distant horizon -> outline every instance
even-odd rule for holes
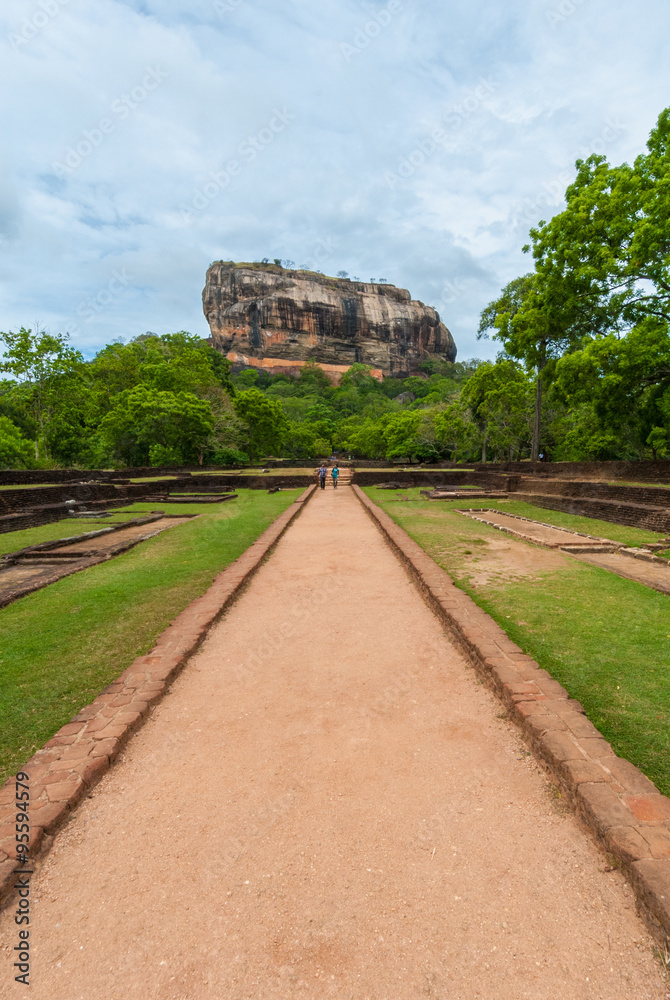
[[[47,10],[27,10],[24,0],[5,0],[0,13],[1,72],[6,94],[0,176],[0,331],[33,326],[71,335],[72,344],[89,357],[114,339],[182,329],[208,337],[200,300],[207,266],[212,260],[292,259],[298,268],[381,277],[437,310],[464,357],[494,358],[497,346],[475,339],[480,312],[508,281],[533,268],[523,251],[530,227],[560,211],[576,159],[600,152],[613,163],[630,162],[641,152],[670,92],[670,66],[665,49],[670,26],[670,8],[659,0],[641,0],[634,8],[620,0],[563,5],[547,0],[530,8],[519,0],[497,7],[475,0],[464,9],[434,0],[391,0],[361,5],[360,0],[324,0],[317,8],[287,0],[170,0],[105,0],[91,8],[54,0]]]

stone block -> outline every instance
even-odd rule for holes
[[[576,793],[581,810],[589,821],[599,833],[603,833],[612,827],[621,826],[632,826],[636,824],[633,814],[619,798],[609,784],[598,782],[596,783],[584,783],[577,786]]]
[[[670,799],[657,792],[652,794],[634,795],[626,795],[622,798],[638,820],[643,822],[656,823],[661,823],[670,819]]]
[[[99,756],[83,762],[77,766],[76,771],[88,789],[92,787],[109,768],[109,758],[106,756]]]
[[[652,794],[657,792],[656,786],[640,770],[627,760],[617,757],[607,758],[606,766],[616,780],[626,791],[637,794]]]
[[[31,822],[43,828],[46,833],[51,833],[60,826],[66,816],[69,815],[69,810],[63,802],[58,801],[56,802],[48,802],[36,809],[31,811]]]
[[[660,859],[643,859],[633,863],[632,869],[639,894],[652,914],[658,921],[666,936],[670,936],[670,860]]]
[[[643,825],[639,829],[641,835],[648,844],[653,858],[662,859],[670,859],[670,830],[663,826],[653,825]]]
[[[590,758],[598,760],[607,760],[615,756],[614,752],[610,744],[603,737],[580,737],[579,742],[582,747]]]
[[[582,759],[580,760],[569,760],[564,762],[563,769],[564,774],[568,777],[572,784],[578,784],[586,782],[608,782],[612,779],[601,765],[591,760]]]
[[[542,738],[542,747],[545,754],[549,759],[559,763],[569,760],[584,760],[584,755],[580,749],[567,733],[557,732],[547,732]]]
[[[628,864],[641,859],[651,857],[649,845],[634,826],[613,826],[606,831],[605,840],[608,847],[616,857]]]
[[[68,780],[52,783],[47,786],[47,794],[50,802],[62,802],[67,803],[71,806],[77,803],[80,799],[85,789],[85,787],[79,775],[75,778],[71,771]]]

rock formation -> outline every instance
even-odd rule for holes
[[[297,372],[308,360],[316,360],[334,381],[356,361],[372,366],[377,377],[387,376],[404,377],[416,371],[420,362],[433,355],[455,361],[456,349],[452,336],[433,308],[411,299],[408,291],[391,285],[366,283],[328,277],[311,272],[286,270],[276,265],[246,264],[218,261],[208,269],[203,296],[203,309],[210,327],[213,345],[232,360],[235,367],[261,367],[274,373],[280,371]]]

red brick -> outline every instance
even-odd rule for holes
[[[14,802],[16,793],[15,782],[14,776],[11,780],[0,788],[0,805],[7,803]]]
[[[85,789],[85,787],[79,775],[75,779],[69,776],[68,780],[57,783],[49,784],[47,791],[48,797],[50,802],[66,802],[72,805],[79,801]]]
[[[632,866],[636,886],[640,895],[665,932],[666,936],[670,935],[670,860],[645,859],[635,862]]]
[[[580,737],[579,742],[582,747],[590,757],[594,759],[607,760],[615,755],[611,745],[605,741],[602,737],[596,738],[584,737]]]
[[[143,717],[148,713],[149,703],[145,700],[135,700],[126,705],[128,712],[137,713],[142,717]]]
[[[68,737],[77,735],[83,727],[83,723],[77,722],[79,723],[70,723],[65,725],[54,734],[55,737]]]
[[[59,748],[63,746],[67,746],[72,744],[77,740],[75,735],[67,737],[55,736],[45,743],[45,748]]]
[[[581,740],[583,738],[601,738],[601,735],[594,725],[584,716],[574,711],[570,713],[566,713],[562,716],[571,732]]]
[[[59,801],[57,802],[50,802],[31,812],[31,822],[43,828],[46,833],[50,833],[59,826],[65,817],[69,814],[69,810],[64,802]]]
[[[95,745],[95,741],[88,739],[83,739],[63,751],[60,761],[71,761],[81,759],[87,756],[91,751]]]
[[[584,759],[584,755],[572,739],[566,734],[559,732],[548,732],[542,738],[542,746],[545,753],[548,757],[560,762],[571,760]]]
[[[501,665],[494,663],[494,659],[487,657],[484,661],[485,666],[489,671],[498,687],[520,683],[521,679],[519,674],[514,667],[507,664]]]
[[[639,821],[654,823],[661,823],[670,819],[670,800],[659,793],[644,795],[625,795],[623,799]]]
[[[35,785],[33,790],[39,789],[48,785],[61,782],[65,780],[63,774],[63,769],[55,771],[50,771],[39,780]],[[66,770],[72,770],[73,766],[73,762],[71,762]]]
[[[515,702],[514,707],[514,711],[524,719],[531,718],[539,718],[543,721],[551,718],[545,710],[543,705],[535,700],[531,699]],[[548,725],[546,728],[550,728]]]
[[[540,693],[539,689],[535,684],[527,682],[519,682],[508,685],[509,691],[513,694],[521,694],[536,695]]]
[[[545,732],[554,732],[567,731],[567,727],[564,721],[558,717],[549,713],[543,714],[538,714],[527,716],[525,720],[525,725],[530,728],[534,735],[540,735]]]
[[[653,858],[670,858],[670,831],[664,827],[653,825],[639,827],[640,834],[648,844]]]
[[[77,766],[76,770],[85,784],[88,788],[92,787],[109,768],[109,758],[106,756],[100,756],[83,762]]]
[[[96,740],[94,748],[91,753],[91,758],[106,756],[112,761],[116,758],[120,749],[120,744],[118,739],[108,738]]]
[[[605,835],[607,846],[616,856],[627,864],[645,858],[651,857],[649,846],[634,826],[615,826],[609,828]]]
[[[602,833],[612,827],[634,825],[634,818],[631,812],[615,793],[609,784],[599,782],[578,784],[576,792],[583,812],[595,828]]]
[[[92,735],[97,739],[97,734],[109,724],[107,719],[97,716],[86,723],[83,735],[86,737]]]
[[[574,784],[579,784],[585,782],[610,782],[610,777],[601,765],[593,761],[584,759],[565,761],[563,767],[564,772]]]
[[[127,736],[129,732],[128,727],[121,725],[111,725],[95,734],[96,741],[98,739],[105,740],[110,738],[118,740]]]
[[[639,794],[652,794],[657,792],[656,786],[640,770],[627,760],[616,757],[607,759],[605,766],[612,774],[616,781],[620,783],[628,792]]]

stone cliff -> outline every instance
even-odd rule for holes
[[[392,375],[403,377],[415,371],[420,362],[433,355],[452,361],[456,358],[456,347],[450,333],[433,308],[411,299],[408,291],[391,285],[367,283],[331,278],[311,272],[286,270],[276,265],[240,264],[219,261],[208,268],[203,297],[203,309],[210,327],[213,345],[232,360],[235,367],[260,367],[273,371],[298,371],[308,360],[315,359],[334,380],[356,361],[372,366],[377,377]]]

